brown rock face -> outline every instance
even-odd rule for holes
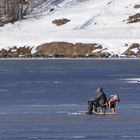
[[[37,47],[37,51],[35,55],[35,56],[42,57],[106,57],[107,53],[106,54],[102,52],[103,50],[101,45],[95,44],[86,44],[78,43],[74,44],[65,42],[51,42],[53,43],[48,43],[41,45]],[[98,49],[100,50],[96,52],[95,50],[96,50]]]
[[[53,23],[57,25],[57,26],[61,26],[67,23],[67,22],[71,22],[70,21],[69,19],[62,18],[64,19],[57,19],[51,22]]]

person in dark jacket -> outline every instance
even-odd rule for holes
[[[107,97],[105,93],[103,92],[103,88],[97,88],[96,92],[97,94],[98,95],[94,98],[89,99],[88,104],[89,105],[88,108],[88,112],[86,113],[91,114],[93,113],[93,111],[97,112],[97,108],[99,107],[104,108],[105,111],[107,101]]]

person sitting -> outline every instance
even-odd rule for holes
[[[105,113],[106,107],[106,105],[105,105],[107,102],[107,97],[105,93],[103,92],[103,88],[97,88],[96,92],[97,94],[98,95],[94,98],[89,99],[88,104],[88,110],[87,114],[93,114],[93,112],[97,112],[97,108],[100,107],[101,107],[104,112],[101,113]]]

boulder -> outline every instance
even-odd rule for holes
[[[67,23],[68,22],[70,22],[70,20],[65,18],[61,19],[57,19],[51,22],[54,24],[58,26],[61,26]]]

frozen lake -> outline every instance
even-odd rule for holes
[[[132,60],[97,60],[89,59],[83,60],[63,59],[57,60],[46,59],[42,60],[1,60],[0,63],[0,140],[75,140],[79,139],[90,140],[140,140],[140,82],[140,60],[136,59]],[[105,92],[108,96],[111,94],[119,94],[121,102],[117,106],[117,115],[105,115],[100,116],[96,115],[85,115],[75,114],[72,112],[85,111],[87,108],[87,103],[88,99],[95,96],[96,87],[103,87]]]

